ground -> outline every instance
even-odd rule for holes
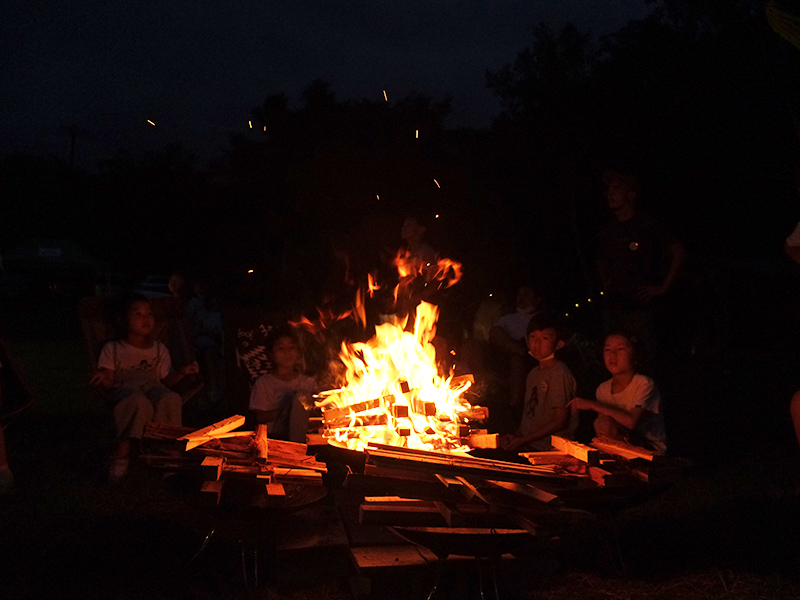
[[[244,581],[237,535],[222,536],[205,554],[192,561],[211,523],[209,513],[194,503],[180,484],[140,465],[123,485],[115,487],[104,483],[104,461],[112,441],[111,417],[87,390],[84,348],[68,306],[50,316],[58,326],[46,327],[30,316],[11,320],[0,310],[11,349],[36,394],[36,405],[8,423],[6,432],[17,483],[14,492],[0,499],[0,598],[44,598],[55,597],[136,599],[141,598],[346,598],[369,591],[374,598],[425,598],[430,588],[433,570],[388,570],[359,578],[340,554],[306,552],[267,557],[258,589]],[[671,388],[684,390],[684,405],[675,412],[700,420],[684,428],[677,438],[696,464],[684,481],[645,503],[606,517],[602,539],[581,540],[580,532],[530,562],[501,568],[501,596],[546,600],[569,599],[800,598],[800,496],[797,485],[800,467],[788,427],[780,421],[783,395],[793,363],[789,360],[774,374],[753,380],[753,369],[685,367]],[[453,567],[445,575],[442,597],[462,597],[474,588],[474,570]],[[755,398],[764,403],[760,409],[750,413]],[[686,379],[702,380],[702,385],[687,385]],[[724,402],[724,415],[717,409]]]

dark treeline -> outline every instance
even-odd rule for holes
[[[490,130],[452,130],[444,126],[451,102],[415,94],[398,101],[340,101],[325,81],[311,82],[297,107],[283,94],[270,95],[252,111],[253,132],[231,136],[229,152],[202,168],[190,152],[176,145],[143,157],[122,150],[89,173],[55,159],[13,154],[2,159],[0,186],[6,216],[0,224],[3,252],[31,238],[69,238],[116,270],[133,276],[179,269],[205,277],[227,277],[231,283],[248,272],[274,297],[303,297],[312,303],[324,288],[334,286],[345,253],[356,276],[379,264],[381,251],[399,245],[399,226],[405,214],[418,214],[429,221],[429,242],[465,265],[465,293],[514,287],[523,276],[545,283],[562,304],[592,292],[596,287],[591,249],[593,236],[608,218],[599,175],[608,167],[636,172],[641,178],[643,207],[665,218],[693,255],[777,260],[783,240],[800,217],[793,179],[798,162],[797,108],[800,97],[800,53],[769,28],[761,3],[665,0],[652,15],[598,41],[568,24],[560,32],[539,24],[531,43],[508,66],[486,72],[487,83],[506,105]]]

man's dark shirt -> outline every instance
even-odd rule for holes
[[[653,216],[637,212],[632,218],[621,222],[615,220],[603,229],[597,236],[598,258],[608,269],[610,280],[606,295],[607,302],[615,304],[620,308],[632,309],[644,306],[636,298],[638,288],[647,285],[660,285],[666,275],[670,261],[669,246],[677,241],[663,224]]]

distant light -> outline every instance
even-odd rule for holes
[[[419,136],[419,131],[417,128],[415,135],[415,136],[418,140]]]
[[[383,90],[384,97],[387,102],[388,102],[388,97],[386,91],[387,90]]]
[[[380,199],[379,195],[376,195],[377,200],[381,200]]]
[[[438,214],[436,214],[435,217],[435,219],[438,219],[440,215]]]
[[[569,313],[565,313],[565,316],[568,317],[569,315]]]
[[[600,293],[601,297],[604,293],[602,290]]]
[[[450,354],[454,356],[456,355],[456,351],[454,350],[450,350]]]
[[[576,302],[575,307],[579,307],[579,304],[577,303]]]
[[[155,123],[152,121],[148,119],[147,118],[147,122],[154,126],[155,126]]]
[[[489,297],[493,297],[493,294],[491,293],[490,292]]]
[[[254,273],[254,270],[253,269],[249,269],[248,272],[250,274]]]
[[[437,180],[435,178],[434,181],[436,183],[437,187],[441,188],[441,187]]]
[[[250,130],[251,129],[253,128],[252,121],[250,120],[248,121],[249,125]]]
[[[587,302],[591,302],[592,300],[593,299],[589,298],[588,297]]]
[[[266,133],[267,128],[265,125],[263,128],[264,133],[265,131]]]

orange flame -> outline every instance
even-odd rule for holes
[[[386,323],[376,326],[375,336],[366,343],[343,344],[340,354],[345,370],[341,388],[323,393],[320,403],[327,426],[326,435],[331,442],[362,450],[371,442],[401,445],[411,448],[445,451],[464,451],[468,449],[461,441],[463,432],[462,417],[471,407],[462,395],[471,385],[470,381],[454,382],[451,374],[443,375],[439,373],[432,341],[435,336],[438,307],[422,302],[417,308],[413,333],[404,330],[405,323]]]

